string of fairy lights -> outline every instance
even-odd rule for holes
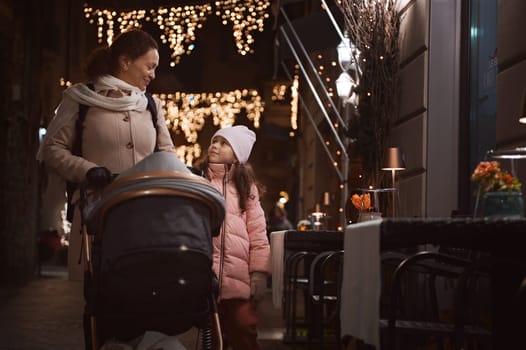
[[[128,29],[141,27],[144,22],[156,23],[162,33],[160,37],[161,41],[168,44],[172,50],[171,59],[171,66],[175,66],[184,54],[190,54],[195,46],[196,32],[213,12],[222,19],[224,26],[231,22],[238,52],[243,55],[253,52],[251,45],[255,42],[251,32],[264,30],[264,20],[269,17],[267,11],[271,1],[263,0],[221,0],[213,4],[195,5],[187,5],[180,7],[160,7],[148,10],[140,9],[125,11],[117,11],[106,9],[96,9],[84,4],[84,13],[89,22],[97,25],[97,39],[99,43],[106,41],[110,46],[115,35]],[[264,102],[256,89],[244,89],[224,92],[192,93],[181,92],[154,94],[161,102],[168,128],[175,136],[181,135],[187,144],[176,146],[177,156],[189,166],[202,155],[202,149],[198,142],[199,132],[203,129],[207,118],[211,118],[214,126],[223,127],[234,124],[237,115],[244,111],[247,119],[253,123],[254,128],[258,128],[264,108]],[[298,94],[299,78],[296,73],[292,84],[277,84],[273,85],[271,101],[283,103],[289,97],[291,112],[290,121],[292,138],[298,128]],[[67,88],[73,84],[62,77],[59,85]]]
[[[292,131],[291,136],[294,136],[295,131],[298,129],[298,115],[299,93],[299,74],[296,72],[293,79],[292,84],[290,87],[291,93],[291,99],[290,103],[291,113],[290,120]]]
[[[168,128],[176,135],[182,135],[187,143],[176,148],[177,155],[189,166],[201,156],[202,149],[197,142],[199,133],[205,125],[206,119],[211,117],[214,125],[220,128],[234,124],[237,115],[244,111],[248,120],[253,123],[254,128],[259,128],[261,115],[264,110],[264,104],[260,95],[255,89],[245,89],[225,92],[201,93],[194,94],[190,93],[178,92],[171,94],[155,94],[161,101]]]
[[[324,104],[327,111],[331,110],[337,102],[338,96],[336,92],[336,80],[332,77],[336,77],[341,73],[341,69],[334,52],[332,51],[313,53],[311,58],[316,69],[316,72],[324,86],[330,99]],[[327,148],[332,153],[336,155],[332,164],[335,168],[339,168],[343,160],[337,161],[343,157],[343,150],[340,149],[337,142],[331,142],[330,134],[326,134],[325,136],[324,142]],[[338,120],[332,120],[331,122],[334,129],[340,132],[344,132]],[[344,215],[344,209],[343,205],[339,205],[338,212],[340,215]],[[339,186],[340,191],[344,189],[345,184],[340,181]],[[337,230],[343,230],[343,226],[338,224]]]
[[[264,23],[269,17],[270,0],[219,0],[212,3],[166,7],[162,6],[150,9],[137,9],[126,11],[94,8],[84,4],[84,15],[88,22],[97,26],[97,39],[99,43],[105,42],[110,46],[116,34],[134,28],[140,28],[146,22],[155,24],[161,30],[160,41],[164,44],[168,44],[171,50],[170,64],[173,68],[179,63],[183,55],[190,55],[195,48],[196,32],[202,28],[208,17],[214,14],[221,18],[223,25],[232,24],[232,33],[238,53],[244,55],[255,52],[252,47],[255,41],[253,33],[264,31]],[[248,120],[252,121],[255,128],[259,127],[261,115],[264,109],[264,103],[256,90],[245,89],[225,92],[193,93],[180,92],[156,95],[161,101],[169,129],[176,135],[182,135],[187,144],[176,147],[176,153],[188,165],[201,156],[201,148],[197,141],[199,132],[203,129],[207,118],[211,117],[214,125],[221,127],[234,124],[236,115],[244,111]],[[273,98],[280,98],[287,86],[274,87]],[[291,128],[297,129],[297,113],[291,117]]]
[[[156,24],[162,32],[161,41],[172,49],[170,66],[174,67],[179,62],[183,54],[190,55],[195,46],[196,31],[201,28],[208,17],[213,13],[221,18],[224,25],[232,24],[233,35],[238,53],[245,55],[254,52],[253,45],[255,40],[252,33],[256,31],[263,32],[265,20],[269,18],[268,10],[270,6],[270,0],[219,0],[212,4],[194,5],[187,5],[180,7],[160,7],[148,10],[144,9],[138,9],[127,11],[118,11],[107,9],[97,9],[84,4],[84,14],[89,23],[97,25],[97,34],[99,43],[106,41],[109,46],[112,42],[117,30],[121,32],[136,27],[141,27],[143,22],[150,22]]]

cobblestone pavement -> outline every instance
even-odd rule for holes
[[[42,276],[37,276],[20,288],[0,288],[0,350],[84,350],[84,338],[82,324],[82,315],[84,304],[82,293],[82,282],[74,282],[67,280],[65,269],[54,267],[48,267],[43,270]],[[268,297],[262,303],[260,310],[261,325],[260,334],[262,350],[271,350],[288,349],[281,342],[282,327],[283,323],[280,316],[281,311],[274,309],[271,303],[271,294],[269,288]],[[196,329],[177,336],[188,350],[195,349]]]

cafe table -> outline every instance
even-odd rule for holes
[[[526,348],[523,335],[526,330],[526,317],[516,306],[517,301],[516,296],[521,282],[526,275],[526,219],[442,218],[385,218],[385,219],[353,224],[346,227],[344,238],[344,259],[340,317],[342,336],[349,336],[380,349],[379,312],[381,269],[380,262],[381,252],[430,244],[443,247],[467,249],[490,253],[491,303],[491,316],[493,349],[509,349]]]

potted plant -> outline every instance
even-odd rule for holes
[[[358,211],[358,216],[357,221],[359,222],[371,220],[380,219],[381,217],[381,212],[376,211],[376,209],[371,202],[371,198],[370,193],[365,193],[361,194],[353,194],[351,197],[351,201],[354,206]]]
[[[508,172],[501,169],[498,161],[483,161],[478,164],[471,177],[472,182],[478,186],[478,190],[476,191],[477,201],[481,200],[481,216],[488,217],[504,217],[517,218],[524,217],[524,207],[520,181]],[[478,206],[476,205],[476,212]]]

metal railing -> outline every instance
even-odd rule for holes
[[[289,49],[308,87],[310,92],[330,130],[330,135],[336,142],[341,151],[341,162],[337,161],[328,147],[313,115],[301,93],[298,94],[300,104],[332,164],[340,164],[334,167],[340,182],[340,224],[343,230],[347,223],[345,210],[348,194],[348,190],[349,156],[347,150],[349,143],[349,138],[344,136],[348,131],[348,116],[345,112],[343,118],[317,72],[313,63],[298,34],[288,16],[283,6],[280,6],[280,13],[285,22],[279,29],[287,49]],[[343,39],[343,35],[324,0],[322,0],[326,12],[330,18],[340,37]],[[281,65],[288,79],[292,80],[293,76],[285,62],[281,60]],[[327,105],[336,121],[332,120],[324,104],[323,99],[327,101]],[[335,121],[342,127],[339,132],[334,125]]]

